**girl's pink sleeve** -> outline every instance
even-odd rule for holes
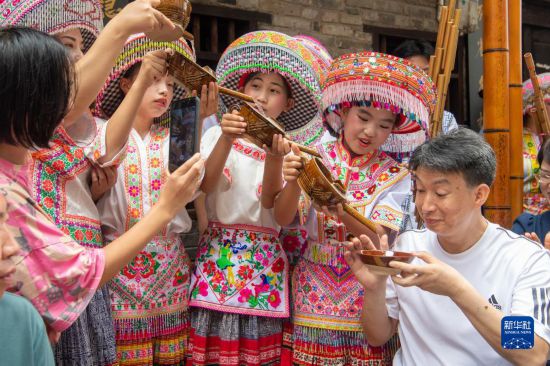
[[[21,247],[20,254],[12,258],[16,264],[15,283],[15,290],[30,301],[49,325],[57,331],[62,331],[69,327],[84,310],[97,289],[104,270],[105,262],[103,249],[93,248],[85,248],[77,243],[53,224],[46,215],[30,197],[23,191],[13,190],[6,195],[8,202],[8,227]]]

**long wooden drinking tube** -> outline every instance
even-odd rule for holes
[[[544,100],[544,96],[540,87],[540,84],[536,72],[534,61],[531,53],[526,53],[524,56],[525,60],[533,87],[534,93],[534,104],[536,111],[537,122],[542,129],[544,133],[544,139],[547,139],[550,135],[550,119],[548,115]]]
[[[364,216],[362,215],[356,210],[348,204],[344,202],[343,207],[344,211],[368,228],[375,233],[377,233],[375,224]]]
[[[329,170],[318,157],[314,157],[309,159],[302,156],[303,167],[298,178],[298,183],[303,191],[315,202],[321,206],[333,206],[339,203],[342,204],[344,211],[368,228],[372,231],[376,233],[376,226],[372,221],[362,215],[347,203],[346,195],[346,191],[341,181],[334,179]]]

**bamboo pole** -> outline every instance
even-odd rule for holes
[[[430,58],[430,76],[435,84],[438,94],[437,104],[436,105],[430,121],[430,136],[434,137],[441,133],[442,127],[442,121],[450,79],[455,62],[459,33],[459,26],[461,14],[461,9],[455,9],[455,0],[449,0],[449,7],[443,6],[441,9],[441,14],[436,43],[435,55]]]
[[[493,148],[497,158],[497,174],[488,199],[484,207],[485,216],[491,221],[499,224],[504,227],[510,228],[512,223],[509,185],[510,181],[510,135],[509,112],[509,81],[508,18],[507,0],[485,0],[483,6],[483,73],[484,77],[483,122],[484,137]]]
[[[523,127],[522,104],[522,43],[521,24],[522,20],[521,11],[521,0],[508,0],[509,14],[509,26],[508,30],[510,50],[509,58],[510,72],[509,89],[510,111],[510,185],[511,207],[511,217],[513,219],[519,216],[523,210],[523,178],[524,173],[523,166]]]

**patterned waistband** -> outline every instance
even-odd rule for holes
[[[344,260],[344,256],[345,248],[342,242],[333,241],[328,243],[322,243],[311,241],[309,241],[304,253],[303,258],[313,263],[324,265],[335,266],[341,265]]]
[[[238,231],[258,233],[266,234],[271,236],[278,237],[279,231],[273,228],[264,227],[252,225],[244,224],[225,224],[218,222],[209,222],[209,226],[208,229],[222,229]]]
[[[176,244],[182,244],[181,238],[179,234],[175,233],[173,233],[166,235],[158,235],[154,237],[149,241],[147,245],[152,245],[150,244],[166,247],[172,247]],[[118,234],[113,238],[109,237],[105,239],[106,245],[119,238],[121,236]]]
[[[303,313],[299,311],[296,311],[293,318],[293,322],[295,326],[301,326],[310,328],[330,330],[352,332],[362,332],[362,327],[359,314],[356,318],[346,318],[334,316],[310,314]]]

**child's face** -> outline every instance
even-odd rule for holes
[[[397,116],[391,112],[384,109],[379,109],[372,107],[352,107],[343,111],[343,128],[344,138],[347,145],[356,155],[364,155],[377,149],[383,144],[390,134],[393,128]]]
[[[293,99],[288,97],[287,85],[282,76],[274,72],[269,73],[259,73],[251,77],[247,82],[244,88],[244,93],[254,98],[257,103],[262,107],[267,116],[274,119],[278,118],[280,114],[289,110],[293,107],[294,103]]]
[[[169,108],[174,95],[174,78],[170,75],[166,75],[156,81],[148,87],[143,97],[140,109],[147,117],[154,118],[162,116]]]
[[[56,34],[56,36],[68,50],[71,60],[75,63],[82,58],[84,54],[83,47],[83,39],[80,29],[76,28],[67,31]]]
[[[169,108],[173,98],[175,85],[173,76],[167,75],[155,81],[146,89],[141,102],[138,113],[147,118],[156,118],[162,116]],[[126,95],[135,81],[139,72],[138,70],[130,79],[121,79],[121,88]]]
[[[19,247],[8,230],[6,223],[8,218],[7,207],[7,203],[4,196],[0,194],[0,297],[3,295],[4,291],[12,285],[12,280],[11,276],[15,271],[15,266],[9,258],[18,253]]]

